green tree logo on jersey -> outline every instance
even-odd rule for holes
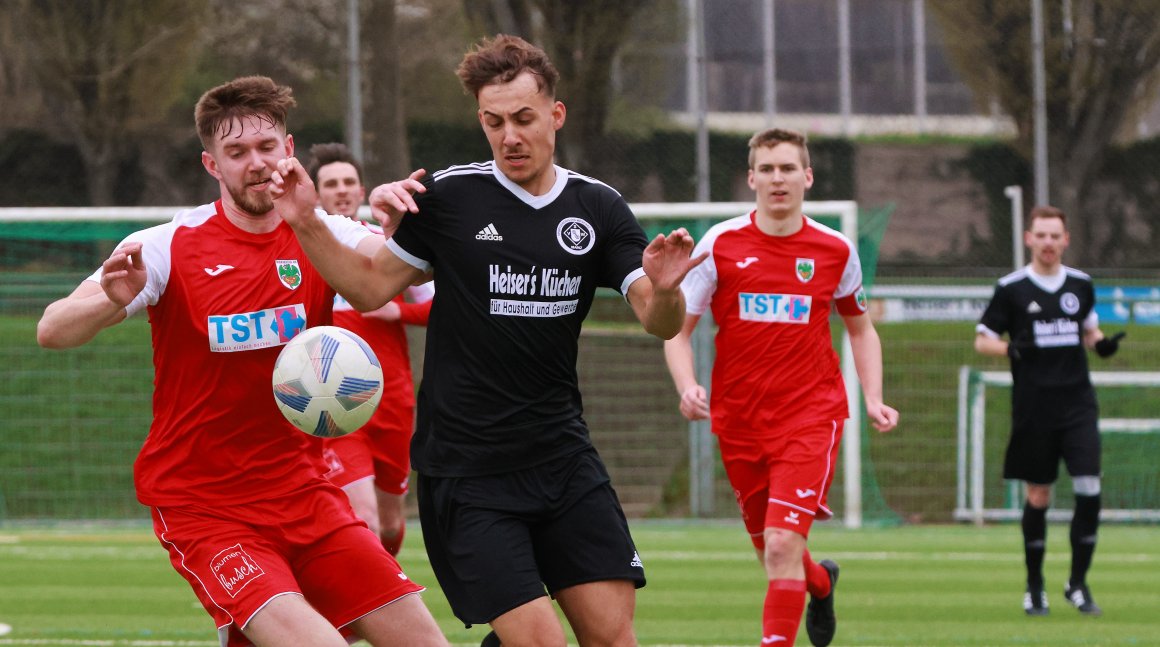
[[[798,279],[803,283],[808,283],[814,277],[815,271],[815,261],[811,258],[796,258],[795,273]]]
[[[283,285],[292,290],[297,289],[302,283],[302,274],[297,259],[293,260],[276,260],[276,265],[278,277]]]

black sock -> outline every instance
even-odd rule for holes
[[[1072,558],[1070,578],[1072,583],[1077,586],[1085,583],[1086,574],[1091,564],[1097,540],[1097,533],[1101,503],[1100,495],[1086,496],[1076,494],[1075,498],[1075,509],[1070,528],[1070,539],[1072,551]]]
[[[1044,584],[1042,570],[1046,547],[1046,518],[1047,508],[1036,508],[1025,502],[1022,519],[1022,529],[1024,541],[1025,559],[1028,587],[1042,588]]]

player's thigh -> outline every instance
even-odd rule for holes
[[[1073,476],[1101,476],[1101,440],[1098,428],[1098,413],[1093,409],[1088,411],[1079,412],[1061,432],[1060,452],[1069,474]]]
[[[409,595],[390,604],[375,610],[351,624],[356,634],[377,647],[442,647],[448,644],[438,625],[419,595]]]
[[[300,551],[296,556],[294,566],[298,581],[306,598],[313,606],[336,626],[346,626],[378,609],[396,602],[421,591],[423,587],[412,581],[405,575],[397,562],[382,546],[377,536],[361,525],[349,525],[338,530]]]
[[[292,647],[297,646],[346,647],[347,642],[337,630],[299,595],[280,595],[271,600],[259,610],[241,632],[257,647]]]
[[[638,588],[645,585],[644,569],[617,496],[611,485],[607,472],[595,451],[578,454],[540,467],[540,477],[547,486],[552,505],[533,529],[535,556],[543,582],[554,596],[559,590],[579,584],[604,580],[627,580]]]
[[[404,494],[392,494],[379,489],[375,487],[375,494],[379,516],[383,528],[388,528],[395,524],[402,525],[405,521],[406,507]]]
[[[566,643],[565,635],[552,604],[546,597],[540,597],[508,611],[492,620],[490,624],[504,645],[534,645],[538,647],[564,647]]]
[[[484,624],[511,610],[546,595],[535,558],[530,527],[532,516],[518,511],[527,495],[518,495],[509,475],[463,478],[437,478],[420,475],[417,493],[425,545],[432,568],[454,613],[465,625]]]
[[[814,519],[830,519],[834,515],[828,505],[828,492],[834,478],[843,427],[843,420],[822,420],[786,433],[766,445],[766,460],[769,467],[769,508],[766,513],[765,528],[777,527],[806,536]]]
[[[373,478],[368,477],[349,483],[342,488],[349,500],[351,506],[358,518],[364,521],[373,533],[378,534],[379,526],[378,501],[376,495]]]
[[[636,645],[632,622],[635,610],[636,594],[633,582],[625,580],[606,580],[577,585],[558,591],[554,594],[577,637],[580,644],[609,645]]]
[[[759,443],[752,439],[737,439],[718,436],[718,442],[724,468],[737,501],[743,522],[756,548],[761,551],[764,546],[763,535],[765,519],[769,496],[769,469]]]
[[[1026,421],[1013,427],[1004,456],[1003,478],[1014,479],[1036,484],[1049,485],[1055,482],[1058,476],[1058,469],[1062,450],[1060,441],[1061,435],[1041,422]]]
[[[274,599],[287,594],[301,595],[302,591],[295,577],[285,547],[271,527],[259,522],[260,510],[253,510],[251,506],[180,506],[152,508],[155,534],[168,551],[173,568],[185,578],[218,627],[234,626],[239,628],[247,625],[257,612]]]

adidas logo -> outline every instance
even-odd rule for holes
[[[489,223],[486,227],[480,230],[474,237],[478,240],[502,241],[503,237],[499,234],[494,225]]]
[[[1027,313],[1038,313],[1042,311],[1042,309],[1037,302],[1032,301],[1027,308]]]
[[[642,560],[641,562],[637,551],[634,551],[634,555],[630,563],[630,567],[643,568]]]

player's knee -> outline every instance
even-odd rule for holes
[[[794,532],[778,528],[766,528],[765,537],[764,563],[768,572],[772,573],[777,572],[787,567],[795,567],[800,565],[804,548],[804,538]]]
[[[381,542],[386,550],[393,556],[398,556],[405,533],[405,523],[401,519],[397,523],[393,523],[382,526],[381,530],[378,534]]]
[[[1028,504],[1035,508],[1043,509],[1048,507],[1050,503],[1051,489],[1051,485],[1038,485],[1028,484],[1026,488],[1026,495]]]
[[[1101,477],[1097,476],[1080,476],[1072,478],[1074,494],[1081,496],[1098,496],[1101,492]]]

